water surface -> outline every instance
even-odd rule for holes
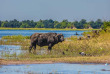
[[[102,71],[102,69],[109,70],[110,70],[110,65],[105,66],[104,64],[75,64],[61,63],[57,63],[53,64],[28,64],[14,65],[1,65],[0,69],[0,73],[5,74],[15,74],[19,73],[18,74],[24,73],[28,74],[26,73],[30,74],[28,73],[33,74],[43,74],[41,73],[46,74],[52,73],[65,74],[110,74],[110,71]]]
[[[4,59],[3,58],[2,55],[9,54],[14,54],[14,52],[17,56],[18,55],[22,53],[26,52],[26,50],[21,50],[21,46],[17,45],[0,45],[0,58]]]
[[[61,33],[65,36],[63,37],[71,37],[71,36],[76,34],[76,32],[80,35],[77,36],[83,36],[81,34],[86,31],[70,31],[68,30],[69,31],[61,30],[0,30],[0,39],[3,35],[4,36],[10,35],[8,36],[13,35],[20,35],[27,36],[31,36],[32,34],[37,32],[38,33],[46,33],[50,32],[55,33]]]

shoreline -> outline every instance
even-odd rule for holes
[[[44,62],[38,61],[28,61],[30,60],[25,61],[21,61],[9,60],[3,60],[1,61],[0,62],[1,62],[0,65],[14,65],[27,64],[51,64],[55,62],[49,61]]]
[[[109,57],[108,55],[106,58],[102,57],[104,58],[94,57],[79,57],[78,56],[78,60],[74,58],[77,58],[77,57],[70,57],[56,58],[50,58],[36,59],[21,59],[19,60],[15,59],[17,60],[11,59],[0,59],[0,65],[13,65],[26,64],[49,64],[60,63],[64,63],[77,64],[107,64],[105,63],[110,64],[110,59],[107,57]],[[108,58],[108,60],[106,59]]]
[[[89,62],[91,63],[87,62],[81,62],[83,63],[74,62],[58,62],[48,61],[42,62],[44,61],[14,61],[10,60],[12,61],[3,60],[0,64],[1,65],[15,65],[28,64],[50,64],[59,63],[63,63],[76,64],[107,64],[105,63],[101,62],[103,63],[99,63]],[[110,64],[110,63],[106,63],[109,64]]]

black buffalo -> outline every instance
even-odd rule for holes
[[[32,47],[35,51],[36,49],[36,45],[40,46],[40,47],[44,46],[48,46],[48,49],[51,50],[52,46],[53,46],[59,42],[60,42],[64,41],[64,37],[63,34],[51,33],[36,33],[32,34],[30,38],[31,40],[31,44],[29,48],[29,52],[31,52]]]

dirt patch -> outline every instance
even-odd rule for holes
[[[0,59],[0,64],[3,65],[8,65],[12,64],[10,65],[15,64],[50,64],[55,62],[49,61],[33,61],[25,60],[21,61],[23,60],[18,61],[12,60],[8,60]]]

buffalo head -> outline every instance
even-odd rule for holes
[[[60,42],[64,41],[64,37],[63,34],[57,34],[58,40],[58,42]]]

